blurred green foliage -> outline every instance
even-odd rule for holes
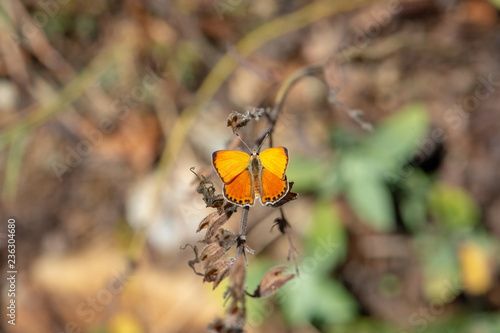
[[[462,188],[448,186],[444,184],[438,183],[431,189],[429,196],[429,208],[431,213],[438,222],[443,224],[443,226],[451,232],[456,232],[461,230],[475,227],[479,222],[479,209],[473,199]]]
[[[382,231],[388,231],[393,229],[395,225],[395,219],[393,205],[390,190],[390,184],[404,181],[408,173],[404,168],[410,161],[414,153],[418,150],[420,141],[425,137],[429,124],[427,113],[425,107],[411,104],[381,124],[376,131],[363,137],[340,129],[334,129],[331,138],[332,149],[336,152],[335,160],[327,162],[304,157],[295,159],[288,171],[289,178],[302,185],[294,189],[298,191],[317,191],[321,194],[331,196],[343,193],[354,210],[364,221],[377,230]]]
[[[323,331],[340,332],[406,332],[396,327],[373,321],[365,321],[358,317],[357,302],[343,286],[332,278],[332,273],[344,262],[349,246],[346,230],[339,216],[334,198],[340,195],[345,197],[352,210],[362,221],[378,232],[396,232],[396,211],[401,223],[408,233],[423,273],[423,291],[428,301],[442,305],[451,302],[468,288],[463,281],[464,270],[474,269],[461,262],[459,250],[466,240],[485,248],[485,253],[493,257],[496,243],[480,225],[480,210],[473,198],[462,188],[445,184],[418,168],[413,159],[426,137],[429,127],[428,111],[421,105],[409,105],[380,124],[373,133],[365,134],[353,133],[341,128],[333,128],[331,136],[332,156],[328,158],[295,157],[288,170],[288,176],[298,184],[293,190],[314,194],[318,199],[314,207],[313,222],[305,244],[302,260],[299,266],[301,276],[287,284],[279,294],[282,313],[291,326],[303,326],[308,322]],[[462,332],[464,327],[485,327],[498,320],[497,316],[472,318],[463,322],[451,319],[447,322],[428,320],[417,314],[411,323],[412,331],[441,332],[451,331]],[[387,274],[380,280],[379,289],[388,297],[396,297],[401,290],[401,282],[399,276]],[[323,252],[326,244],[335,244],[333,252]],[[484,332],[495,332],[489,329]]]
[[[491,0],[491,1],[496,8],[499,9],[500,9],[500,0]]]
[[[327,199],[317,202],[314,208],[314,223],[305,243],[305,250],[303,254],[303,260],[299,266],[300,276],[293,280],[284,287],[282,293],[285,300],[282,304],[283,313],[288,322],[294,326],[303,325],[307,322],[314,322],[320,326],[331,324],[347,322],[353,319],[357,313],[357,306],[355,301],[348,291],[338,282],[330,278],[329,272],[343,262],[348,248],[347,236],[336,208]]]

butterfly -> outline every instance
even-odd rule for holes
[[[226,200],[240,206],[253,206],[256,198],[259,198],[263,205],[273,205],[283,198],[289,192],[289,184],[285,175],[289,159],[287,148],[281,147],[273,147],[265,150],[261,152],[255,151],[250,154],[240,151],[235,151],[225,150],[215,151],[212,155],[212,160],[214,168],[224,184],[223,187],[223,195]]]

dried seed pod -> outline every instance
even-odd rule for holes
[[[219,228],[216,233],[214,237],[216,242],[218,243],[220,247],[224,248],[226,251],[228,250],[236,243],[237,237],[233,232],[228,229],[223,228]]]
[[[231,127],[233,134],[234,134],[241,128],[242,128],[248,124],[248,123],[251,119],[248,115],[244,115],[235,111],[231,112],[227,119],[226,124],[227,127]]]
[[[227,277],[235,261],[234,257],[221,262],[217,262],[208,268],[205,273],[204,282],[214,282],[213,289],[217,287],[223,279]]]
[[[206,228],[212,223],[219,217],[219,213],[217,212],[213,212],[210,214],[201,221],[196,232],[200,232],[202,230]]]
[[[200,256],[200,261],[205,262],[204,267],[205,269],[211,266],[226,254],[226,250],[214,242],[206,246],[203,250]]]
[[[209,333],[223,333],[227,332],[227,330],[225,322],[222,318],[216,317],[213,322],[208,325],[207,329]]]
[[[212,243],[212,238],[216,233],[218,229],[224,225],[232,214],[232,212],[229,213],[225,211],[220,215],[218,217],[213,223],[209,225],[208,229],[205,236],[204,242],[208,243]]]
[[[226,311],[227,315],[225,322],[228,332],[243,332],[243,327],[245,326],[246,318],[246,310],[243,304],[234,299],[229,306]]]
[[[261,281],[259,285],[252,296],[255,297],[266,297],[274,293],[286,283],[296,276],[293,274],[282,274],[282,272],[288,268],[285,266],[279,266],[270,269],[266,272]]]

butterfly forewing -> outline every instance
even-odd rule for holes
[[[228,183],[245,170],[249,165],[250,155],[244,152],[239,151],[235,151],[221,150],[222,151],[217,151],[212,154],[212,159],[214,167],[217,172],[224,183]]]
[[[282,147],[276,147],[263,150],[259,155],[261,162],[263,168],[269,171],[279,177],[279,179],[284,179],[287,166],[288,162],[288,152],[286,148]]]

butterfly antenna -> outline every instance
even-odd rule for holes
[[[237,136],[244,145],[249,151],[251,154],[252,152],[252,151],[249,147],[240,136],[237,132],[235,135]]]
[[[264,142],[265,142],[269,135],[269,134],[268,132],[260,144],[258,148],[257,152],[260,152],[260,150]]]

